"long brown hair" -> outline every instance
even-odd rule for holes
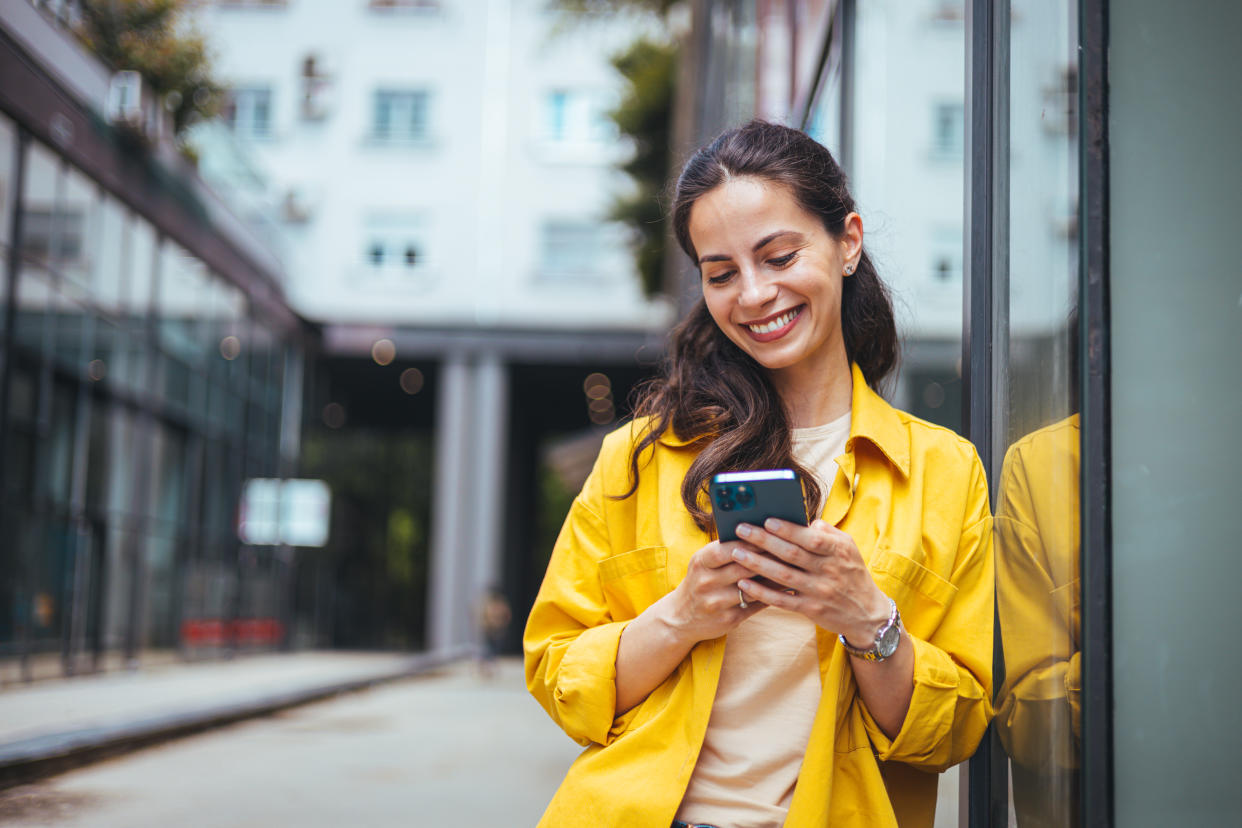
[[[802,481],[808,503],[820,503],[823,494],[813,475],[794,460],[787,413],[766,370],[722,333],[701,299],[671,333],[662,374],[639,389],[634,414],[651,418],[630,459],[632,485],[625,498],[637,490],[640,455],[670,430],[679,440],[703,445],[682,482],[682,500],[699,528],[711,533],[713,520],[701,502],[713,474],[748,469],[793,468]],[[804,210],[819,217],[830,234],[840,239],[847,215],[856,209],[843,172],[828,150],[799,130],[757,120],[726,132],[688,159],[677,182],[673,202],[673,226],[678,242],[693,262],[698,259],[688,232],[691,209],[697,200],[731,177],[754,177],[785,186]],[[898,358],[898,343],[891,299],[865,249],[854,274],[843,281],[841,312],[844,343],[848,360],[858,364],[869,386],[875,388],[894,368]]]

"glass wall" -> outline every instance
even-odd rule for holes
[[[1141,828],[1169,825],[1222,826],[1238,824],[1242,804],[1235,757],[1242,721],[1236,701],[1242,666],[1231,642],[1238,625],[1238,584],[1242,579],[1239,421],[1242,417],[1242,279],[1237,253],[1242,173],[1238,150],[1242,111],[1236,102],[1236,82],[1242,72],[1236,34],[1242,30],[1242,5],[1198,2],[1173,5],[1144,1],[1109,4],[1109,176],[1112,484],[1112,614],[1116,824]]]
[[[866,244],[892,294],[902,343],[901,373],[890,395],[895,406],[955,430],[961,429],[962,267],[964,154],[964,72],[965,35],[963,15],[946,13],[944,3],[861,2],[848,4],[856,7],[851,34],[842,33],[843,43],[854,42],[843,57],[853,61],[843,71],[847,104],[841,126],[852,189],[864,222]],[[824,97],[839,100],[842,92],[827,83]]]
[[[1011,819],[1020,827],[1079,825],[1079,756],[1081,748],[1081,690],[1079,472],[1078,358],[1077,354],[1078,226],[1077,4],[1071,0],[1012,0],[1009,22],[1008,116],[995,147],[1001,197],[997,206],[995,248],[1005,266],[993,274],[999,322],[994,329],[995,377],[992,431],[1001,468],[994,478],[995,543],[998,611],[1004,674],[997,699],[996,730],[1008,759]]]
[[[296,346],[297,330],[265,320],[235,283],[209,268],[198,255],[159,233],[149,221],[66,160],[0,115],[0,243],[6,268],[0,283],[0,308],[12,307],[12,328],[0,312],[1,466],[0,490],[0,669],[5,679],[71,673],[156,651],[191,653],[228,646],[272,646],[280,641],[285,605],[280,598],[281,558],[272,549],[243,549],[236,538],[234,517],[243,476],[275,476],[278,472],[285,353]],[[21,227],[20,239],[10,238],[15,212]],[[15,251],[18,268],[10,274],[7,264]]]

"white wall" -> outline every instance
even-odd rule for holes
[[[632,262],[620,239],[598,251],[590,278],[541,281],[542,228],[546,219],[601,219],[612,193],[627,183],[611,166],[624,150],[615,144],[570,154],[556,153],[541,140],[544,96],[550,88],[585,89],[616,95],[621,81],[606,60],[636,32],[633,21],[593,22],[553,35],[556,18],[537,0],[445,0],[439,12],[411,14],[371,11],[363,1],[299,0],[280,10],[207,7],[200,19],[217,53],[219,75],[234,85],[264,84],[273,87],[273,136],[246,142],[280,198],[291,189],[309,206],[310,219],[290,225],[289,299],[295,308],[312,319],[335,322],[574,329],[586,327],[652,328],[668,323],[665,307],[642,299]],[[390,145],[370,139],[376,88],[426,88],[431,92],[429,138],[422,142]],[[377,269],[368,263],[367,252],[377,219],[385,220],[394,238],[403,232],[393,223],[408,219],[419,237],[420,265]],[[320,121],[305,120],[300,113],[303,60],[311,53],[331,76],[330,112]]]

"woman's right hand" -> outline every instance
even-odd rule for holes
[[[658,685],[665,680],[698,642],[722,636],[765,607],[763,603],[748,601],[745,608],[740,606],[739,580],[754,577],[755,573],[731,559],[732,551],[739,546],[755,551],[754,547],[734,541],[723,543],[713,541],[697,551],[689,562],[686,577],[671,591],[652,604],[627,625],[620,638],[616,660],[616,711],[618,715],[638,704]]]
[[[733,560],[732,551],[739,546],[755,551],[753,547],[738,541],[712,541],[697,551],[689,562],[686,577],[661,601],[667,601],[666,622],[690,644],[719,637],[726,634],[752,615],[767,605],[749,600],[743,609],[737,581],[755,577],[755,573]]]

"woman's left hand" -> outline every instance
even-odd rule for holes
[[[889,618],[891,607],[888,599],[875,583],[852,537],[822,520],[815,520],[809,527],[775,519],[768,519],[762,528],[743,524],[738,527],[738,536],[767,555],[739,548],[733,552],[733,558],[747,568],[774,583],[766,584],[749,578],[738,583],[749,599],[800,613],[824,629],[843,634],[850,643],[861,648],[870,647],[874,642],[877,629]]]

